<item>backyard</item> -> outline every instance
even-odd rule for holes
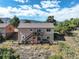
[[[56,43],[52,45],[46,44],[42,44],[44,45],[39,44],[35,45],[37,44],[31,45],[32,44],[28,45],[18,45],[16,41],[9,40],[1,44],[0,43],[0,47],[2,50],[3,48],[5,52],[6,49],[14,49],[12,50],[16,52],[12,53],[15,54],[15,58],[17,56],[20,56],[17,58],[22,59],[30,58],[39,59],[44,59],[42,58],[47,59],[45,58],[50,59],[79,59],[79,55],[78,51],[79,53],[78,46],[77,45],[79,44],[75,45],[75,47],[72,41],[71,43],[72,39],[71,38],[69,42],[67,38],[67,41],[59,41]],[[6,59],[12,59],[8,57],[4,57],[3,55],[3,58],[1,57],[3,59],[5,58]],[[76,38],[75,40],[77,40]],[[75,41],[74,43],[76,43]]]

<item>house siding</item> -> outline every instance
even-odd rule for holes
[[[50,37],[49,41],[50,39],[53,43],[54,39],[54,29],[52,28],[47,28],[46,30],[45,28],[44,30],[45,34],[43,35],[43,39],[47,39],[47,37]],[[50,32],[47,32],[47,30],[48,29],[52,29],[51,30]]]
[[[32,29],[34,28],[28,29],[29,28],[24,29],[26,28],[21,28],[20,30],[19,28],[18,37],[18,42],[21,43],[23,39],[22,36],[24,36],[24,38],[28,36],[29,34],[38,30],[39,29]],[[49,40],[53,42],[54,40],[53,41],[53,36],[54,30],[50,28],[51,30],[52,31],[48,32],[45,30],[49,28],[44,29],[46,28],[42,29],[40,28],[41,31],[44,32],[43,36],[40,36],[42,40],[43,39],[47,39],[48,35],[50,38]],[[28,40],[33,40],[33,37],[32,37]],[[37,41],[37,37],[36,35],[36,39]]]

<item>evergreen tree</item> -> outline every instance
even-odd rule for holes
[[[55,25],[56,25],[56,19],[55,21],[54,16],[48,16],[47,21],[47,22],[52,23]]]
[[[14,27],[18,27],[18,26],[20,22],[19,18],[15,16],[10,20],[10,24],[14,26]]]

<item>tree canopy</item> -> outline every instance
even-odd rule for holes
[[[20,59],[18,54],[15,54],[15,51],[11,48],[0,48],[0,59]]]
[[[55,21],[54,16],[48,16],[47,21],[47,22],[54,23],[52,24],[56,25],[56,19]]]
[[[15,16],[10,20],[10,24],[14,26],[15,27],[17,27],[19,25],[20,21],[18,17],[16,16]]]
[[[71,18],[70,20],[66,20],[62,22],[58,22],[56,26],[55,27],[55,31],[60,32],[58,33],[63,33],[64,34],[68,32],[76,29],[76,27],[79,27],[79,18]]]

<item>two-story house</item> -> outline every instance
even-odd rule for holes
[[[43,41],[43,43],[46,39],[47,40],[51,43],[53,43],[54,37],[53,33],[54,35],[54,28],[53,23],[20,23],[18,27],[18,37],[19,43],[23,43],[21,42],[26,43],[39,43]]]

